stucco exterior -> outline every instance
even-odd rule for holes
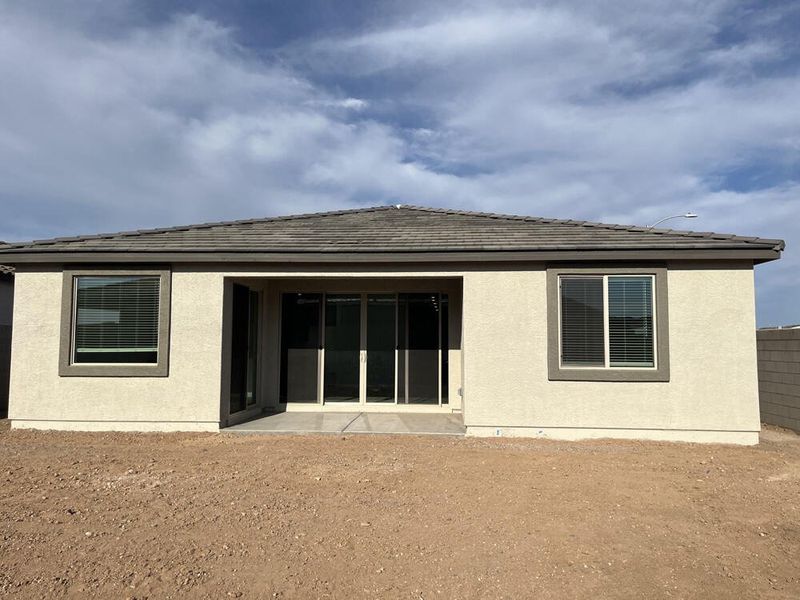
[[[226,313],[224,300],[226,287],[234,280],[247,283],[269,296],[271,281],[276,290],[284,287],[277,281],[301,278],[310,280],[331,277],[350,282],[349,288],[362,289],[364,279],[374,280],[375,289],[391,289],[385,271],[350,271],[341,269],[293,271],[275,269],[243,270],[215,269],[199,266],[174,266],[171,277],[171,306],[169,375],[165,377],[60,377],[58,373],[63,275],[61,268],[42,270],[22,268],[18,273],[14,319],[18,326],[13,340],[9,416],[15,428],[73,429],[80,430],[215,431],[227,421],[226,402],[221,402],[228,385],[225,331]],[[259,407],[275,407],[277,360],[273,329],[267,326],[263,329],[259,381]],[[390,276],[401,279],[428,278],[433,282],[455,274],[438,270],[407,271],[394,269]],[[451,354],[451,387],[457,393],[460,379],[460,350]],[[263,324],[276,323],[275,302],[264,302]],[[329,410],[353,410],[346,407],[328,407]],[[296,410],[312,410],[316,407],[300,406]],[[457,399],[451,406],[458,408]]]
[[[59,339],[62,273],[59,268],[43,272],[19,272],[16,282],[16,300],[14,308],[15,335],[13,340],[9,414],[13,427],[25,427],[86,430],[215,431],[219,427],[222,311],[222,274],[211,273],[172,271],[172,285],[170,346],[170,369],[168,377],[59,377],[58,372]]]
[[[222,400],[226,386],[226,287],[234,280],[246,279],[274,298],[282,280],[331,278],[345,282],[372,280],[377,288],[391,285],[385,278],[445,278],[458,281],[463,292],[460,347],[450,348],[450,405],[436,410],[462,410],[468,435],[523,435],[573,439],[587,437],[627,437],[707,442],[756,443],[759,429],[753,271],[751,262],[668,263],[670,374],[669,382],[585,382],[548,380],[547,281],[545,263],[531,263],[512,267],[460,264],[451,268],[415,266],[351,267],[240,268],[205,265],[174,265],[172,275],[169,373],[167,377],[59,377],[58,368],[62,283],[61,268],[26,267],[17,272],[10,411],[13,427],[137,430],[216,430],[228,420]],[[259,406],[274,406],[276,366],[273,303],[264,302]]]
[[[752,264],[668,264],[669,308],[669,335],[671,374],[669,382],[593,382],[549,381],[547,376],[546,273],[543,269],[508,272],[468,272],[464,278],[464,417],[469,435],[522,435],[573,439],[588,437],[617,437],[754,444],[758,441],[759,422],[755,333],[754,286]]]

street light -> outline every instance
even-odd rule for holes
[[[684,218],[691,219],[699,217],[696,213],[690,212],[685,212],[687,213],[677,215],[669,216],[661,219],[657,221],[652,225],[649,226],[648,229],[652,229],[661,223],[671,219],[680,218]]]

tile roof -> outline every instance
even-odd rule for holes
[[[166,252],[357,253],[501,251],[740,249],[782,251],[784,241],[706,232],[694,232],[554,219],[396,205],[289,216],[275,217],[43,240],[0,246],[0,254],[67,252]]]

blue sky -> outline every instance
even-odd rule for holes
[[[598,2],[264,1],[191,2],[88,0],[0,2],[0,239],[18,240],[401,202],[426,205],[646,225],[663,216],[693,210],[701,217],[691,222],[672,221],[672,226],[786,239],[785,259],[757,268],[759,325],[800,322],[800,173],[800,2]]]

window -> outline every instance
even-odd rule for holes
[[[67,271],[64,282],[64,312],[62,316],[62,346],[61,375],[166,375],[167,354],[169,281],[168,273],[160,271],[121,271],[115,272]]]
[[[606,280],[608,304],[608,329],[609,363],[610,367],[655,367],[654,330],[653,276],[608,276]]]
[[[561,277],[561,360],[563,365],[580,366],[605,366],[605,358],[603,293],[603,278],[583,277]]]
[[[560,326],[561,366],[602,368],[615,367],[654,368],[653,295],[653,276],[560,276]]]
[[[72,361],[76,363],[118,363],[151,364],[157,363],[158,345],[159,285],[161,279],[156,276],[77,276],[74,281],[75,297],[73,352]]]
[[[597,270],[592,268],[548,269],[548,298],[549,374],[551,379],[614,381],[668,381],[666,271],[662,268],[641,268]]]

